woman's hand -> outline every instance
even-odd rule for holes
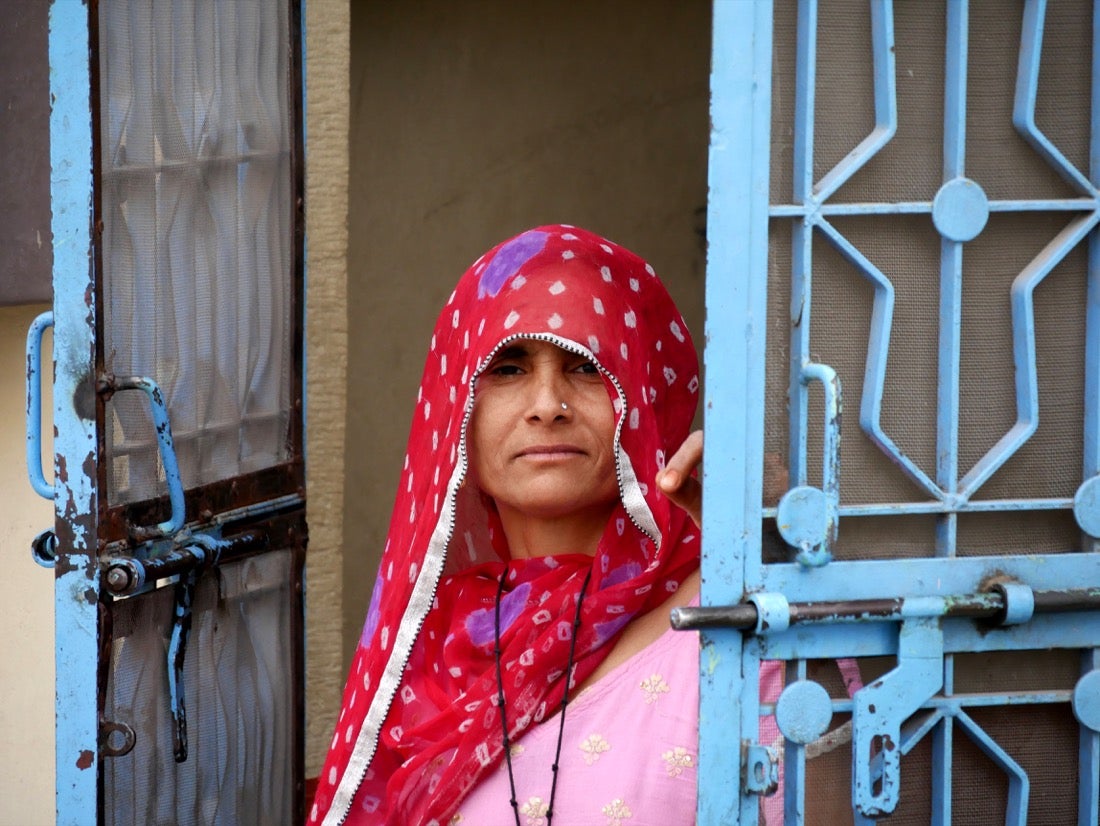
[[[703,432],[699,430],[693,432],[667,462],[666,467],[658,473],[655,480],[658,488],[675,504],[687,512],[697,526],[701,527],[702,493],[702,484],[692,474],[702,461],[703,453]]]

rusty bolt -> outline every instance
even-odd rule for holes
[[[111,590],[117,593],[124,591],[131,585],[131,578],[130,574],[125,568],[118,566],[114,566],[108,570],[106,577],[107,584]]]

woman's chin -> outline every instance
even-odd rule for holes
[[[567,481],[561,486],[545,486],[524,496],[514,496],[508,507],[517,515],[526,519],[563,524],[575,521],[579,523],[588,523],[595,519],[605,519],[611,514],[618,495],[609,498],[605,495],[585,497],[577,497],[577,484]]]

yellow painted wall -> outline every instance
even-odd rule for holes
[[[0,733],[0,824],[35,826],[54,823],[54,697],[53,572],[32,562],[29,545],[36,534],[53,526],[53,504],[34,493],[27,479],[25,456],[25,346],[27,329],[35,316],[49,307],[35,306],[0,307],[0,385],[8,390],[0,395],[0,559],[4,560],[0,589]],[[46,478],[52,480],[52,452],[47,425]],[[49,380],[44,383],[43,410],[52,410]],[[49,371],[51,337],[47,334],[45,344],[46,364]]]

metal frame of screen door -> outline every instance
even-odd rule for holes
[[[713,11],[711,98],[711,143],[708,184],[705,370],[706,374],[703,537],[701,606],[738,604],[748,583],[759,579],[760,507],[763,486],[764,372],[766,300],[767,244],[771,101],[770,86],[756,76],[761,67],[770,75],[772,4],[764,2],[716,2]],[[746,745],[757,728],[759,658],[743,657],[746,639],[739,630],[718,628],[703,631],[701,653],[698,821],[702,824],[754,823],[757,800],[732,792],[741,774]]]
[[[156,384],[141,377],[106,377],[96,341],[99,333],[95,214],[96,124],[96,4],[54,0],[49,18],[51,196],[53,247],[53,310],[35,321],[28,336],[28,469],[33,489],[55,503],[55,526],[34,540],[35,560],[54,570],[55,588],[56,729],[55,744],[57,824],[102,823],[102,759],[127,747],[121,728],[100,719],[110,629],[104,631],[105,599],[137,593],[159,579],[182,575],[265,549],[270,542],[292,551],[297,611],[293,632],[302,638],[301,598],[305,539],[302,446],[303,421],[291,423],[292,460],[282,465],[185,493],[175,470],[168,413]],[[149,400],[170,495],[128,506],[108,508],[103,497],[101,422],[106,394],[127,390],[141,390]],[[54,482],[47,482],[39,459],[43,331],[53,326]],[[299,198],[292,242],[298,305],[292,344],[299,382],[291,392],[303,397],[303,352],[304,216]],[[304,711],[303,650],[292,654],[295,682],[292,714],[299,718],[292,762],[298,779],[292,798],[303,815]],[[296,126],[292,170],[298,192],[303,191],[302,129]],[[300,70],[290,80],[298,108],[291,115],[301,124],[304,76]],[[171,537],[181,529],[193,540],[177,548]],[[299,16],[292,15],[292,30],[304,16],[305,0],[296,0]],[[292,56],[291,67],[301,69],[305,53]]]
[[[53,243],[54,345],[55,506],[57,543],[55,564],[56,756],[57,823],[77,823],[96,810],[100,754],[97,695],[88,677],[97,673],[100,649],[98,608],[100,595],[98,560],[99,502],[96,473],[98,463],[95,364],[96,305],[92,251],[93,143],[87,6],[79,3],[54,3],[50,8],[51,160],[51,194]]]

